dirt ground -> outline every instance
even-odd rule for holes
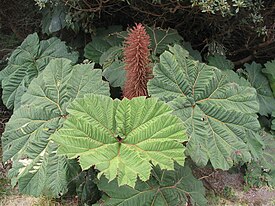
[[[39,199],[37,198],[23,196],[17,195],[11,195],[13,196],[8,196],[1,199],[3,200],[0,200],[0,206],[28,206],[37,205],[37,204],[39,201]]]
[[[207,191],[207,199],[210,200],[208,204],[214,206],[218,205],[233,206],[275,206],[275,190],[268,187],[252,188],[246,188],[243,174],[241,172],[235,173],[230,173],[226,171],[214,171],[211,169],[208,171],[204,169],[204,175],[200,178],[203,182],[205,186],[208,190]]]

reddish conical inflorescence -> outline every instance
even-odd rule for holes
[[[139,96],[148,96],[147,87],[147,83],[150,77],[151,72],[149,55],[150,55],[149,49],[148,47],[150,43],[150,38],[142,24],[137,24],[134,28],[130,30],[128,37],[126,39],[124,49],[124,58],[126,74],[126,81],[123,90],[123,96],[129,99]]]

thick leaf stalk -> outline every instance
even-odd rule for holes
[[[150,53],[148,47],[150,43],[150,38],[142,24],[137,24],[134,28],[130,30],[129,36],[126,38],[124,50],[123,52],[124,56],[125,67],[126,73],[126,80],[125,85],[123,89],[123,96],[129,99],[140,96],[148,96],[147,87],[147,83],[149,79],[151,72],[149,55]]]

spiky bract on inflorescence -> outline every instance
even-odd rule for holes
[[[124,52],[123,50],[125,66],[126,74],[126,81],[123,90],[123,96],[129,99],[139,96],[148,96],[147,87],[147,83],[149,79],[152,72],[150,66],[150,60],[149,58],[150,52],[149,50],[150,38],[142,24],[137,24],[134,28],[130,30],[129,34],[125,41]]]

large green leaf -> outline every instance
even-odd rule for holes
[[[244,86],[251,87],[251,84],[245,79],[243,75],[239,75],[242,74],[242,70],[241,69],[236,72],[233,71],[234,67],[234,64],[223,55],[217,54],[216,54],[208,57],[208,65],[213,66],[221,70],[223,74],[227,76],[227,81],[232,83],[236,83],[240,86]]]
[[[217,67],[218,68],[221,70],[233,70],[234,68],[234,64],[230,60],[226,59],[226,56],[218,54],[214,54],[216,55],[212,55],[208,57],[208,65]]]
[[[275,185],[275,146],[275,135],[267,134],[269,133],[264,133],[264,134],[263,138],[265,147],[264,150],[262,157],[260,160],[261,165],[262,167],[260,168],[264,168],[266,169],[268,174],[267,179],[269,186],[273,187],[274,189]]]
[[[61,193],[66,192],[68,181],[67,175],[69,166],[65,157],[56,155],[57,145],[48,139],[54,134],[57,129],[61,127],[67,115],[66,108],[69,103],[77,97],[81,97],[87,93],[92,93],[109,95],[108,83],[101,81],[101,70],[93,70],[93,64],[80,65],[72,66],[70,60],[66,59],[56,59],[51,61],[38,77],[31,82],[27,91],[22,97],[22,106],[16,110],[7,124],[5,131],[2,137],[2,143],[4,151],[3,156],[4,161],[12,159],[16,169],[12,171],[14,176],[19,182],[19,188],[20,192],[36,196],[43,194],[50,195],[56,197]]]
[[[83,171],[94,165],[100,171],[99,176],[103,174],[111,181],[118,176],[118,184],[122,185],[126,184],[134,188],[137,176],[144,181],[148,180],[149,178],[152,165],[158,165],[163,169],[174,170],[174,160],[183,166],[184,162],[184,147],[181,143],[187,140],[184,133],[183,125],[179,118],[171,114],[172,110],[168,105],[155,98],[145,99],[145,97],[140,97],[129,100],[125,98],[121,101],[98,95],[87,95],[83,98],[77,99],[68,107],[69,117],[64,123],[64,126],[51,138],[60,145],[58,150],[59,154],[64,154],[71,158],[79,157],[79,161]]]
[[[125,82],[126,72],[124,68],[125,66],[124,62],[122,60],[123,57],[122,52],[122,47],[116,46],[114,46],[109,49],[101,55],[99,64],[100,63],[102,65],[103,69],[103,75],[108,81],[112,87],[123,87]]]
[[[99,64],[101,55],[109,49],[114,46],[121,46],[122,44],[123,38],[119,38],[116,34],[116,33],[121,31],[122,30],[121,26],[112,26],[107,29],[99,29],[96,36],[93,37],[92,41],[85,46],[84,52],[84,56],[90,60]]]
[[[263,69],[263,73],[265,73],[269,80],[270,85],[272,89],[274,97],[275,97],[275,60],[271,60],[273,61],[268,62],[265,64],[265,68]]]
[[[78,204],[81,205],[91,205],[92,203],[96,203],[101,197],[102,196],[102,192],[99,190],[95,180],[97,180],[97,173],[96,173],[94,168],[90,168],[90,169],[81,172],[75,179],[75,186],[77,194],[79,200]]]
[[[28,36],[23,42],[12,54],[9,60],[8,65],[5,69],[0,72],[0,81],[2,81],[3,94],[2,96],[4,104],[10,109],[19,107],[21,103],[21,97],[25,92],[32,79],[38,76],[38,74],[42,72],[47,65],[51,59],[63,57],[71,60],[75,63],[78,58],[78,54],[74,52],[68,52],[68,49],[64,42],[59,39],[54,37],[47,40],[39,41],[38,35],[35,33]]]
[[[184,48],[185,49],[189,52],[190,56],[190,58],[194,58],[192,59],[197,60],[201,62],[202,62],[202,58],[200,52],[198,50],[194,50],[192,47],[190,42],[186,42],[182,41],[182,45]]]
[[[272,119],[271,129],[275,131],[275,110],[272,114],[273,120]]]
[[[109,65],[109,66],[105,68],[103,72],[103,76],[107,79],[111,86],[116,87],[123,87],[124,85],[126,74],[126,72],[124,68],[125,64],[121,61],[114,61],[114,62]]]
[[[272,113],[272,111],[275,111],[275,99],[272,93],[268,80],[263,74],[261,71],[262,70],[262,66],[261,65],[254,62],[251,64],[245,64],[245,70],[247,77],[248,80],[251,84],[256,90],[257,91],[257,95],[260,104],[259,113],[266,116]]]
[[[164,30],[160,28],[150,27],[146,27],[146,30],[148,34],[150,37],[150,47],[152,50],[152,54],[155,55],[159,55],[167,49],[169,44],[180,43],[183,39],[178,33],[176,30],[169,28],[166,30]]]
[[[206,165],[209,159],[214,168],[227,169],[240,160],[245,161],[250,161],[251,157],[250,150],[254,158],[258,157],[258,153],[261,148],[260,137],[255,133],[260,127],[255,113],[259,110],[256,90],[250,87],[240,86],[235,83],[227,82],[227,76],[218,69],[193,60],[189,59],[185,52],[178,44],[170,48],[170,52],[166,50],[160,57],[160,63],[154,67],[154,78],[148,82],[149,95],[155,96],[170,103],[174,109],[175,113],[187,124],[187,133],[190,137],[187,147],[187,152],[196,163],[200,165]]]
[[[243,78],[242,72],[240,72],[241,74],[238,73],[233,71],[234,70],[222,70],[222,74],[226,76],[227,76],[227,81],[229,82],[238,84],[240,86],[251,87],[251,83],[246,79],[245,78],[244,76]]]
[[[261,155],[259,160],[247,165],[248,166],[246,174],[246,179],[248,183],[252,186],[259,186],[267,184],[272,187],[275,187],[275,155],[274,157],[275,151],[275,136],[269,133],[262,131],[261,135],[263,139],[264,143],[264,147],[263,154]]]
[[[160,167],[154,167],[152,171],[152,175],[148,181],[144,182],[139,180],[134,188],[127,186],[123,186],[119,187],[116,181],[107,182],[109,181],[105,178],[101,178],[99,182],[98,187],[107,194],[100,201],[100,203],[96,204],[97,206],[101,205],[108,206],[138,206],[142,205],[159,206],[174,206],[187,205],[187,203],[191,203],[193,205],[201,206],[206,205],[207,201],[204,197],[204,188],[202,182],[197,180],[192,174],[191,169],[187,166],[183,166],[175,165],[175,171],[160,170]]]
[[[42,32],[48,34],[48,35],[52,33],[56,32],[62,29],[67,25],[69,24],[66,18],[66,10],[65,5],[63,5],[59,3],[56,2],[54,6],[52,6],[52,8],[49,6],[48,6],[42,10],[43,17],[41,23]]]

